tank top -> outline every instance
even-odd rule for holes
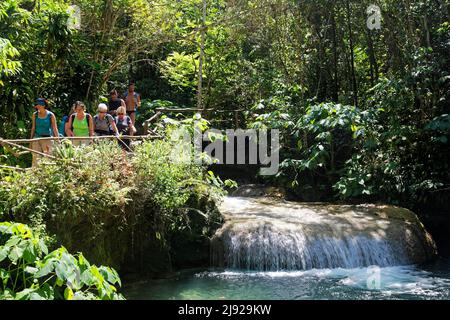
[[[116,118],[115,116],[115,122],[119,133],[124,134],[128,134],[129,132],[129,127],[131,122],[131,118],[128,116],[126,116],[121,119],[117,116]]]
[[[73,125],[73,132],[75,137],[89,137],[89,127],[87,119],[87,115],[81,120],[78,119],[76,115],[74,116],[72,127]]]
[[[122,106],[122,100],[120,99],[118,99],[114,101],[113,100],[109,100],[109,112],[115,111],[120,107]]]
[[[94,130],[97,134],[101,134],[105,135],[110,134],[112,130],[111,125],[114,121],[113,117],[108,114],[107,113],[102,121],[98,115],[97,114],[94,118]]]
[[[50,137],[52,134],[52,129],[51,120],[53,113],[47,110],[47,114],[46,114],[45,118],[40,118],[38,112],[35,112],[36,127],[35,128],[35,137],[39,138],[40,137]]]

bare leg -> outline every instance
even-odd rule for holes
[[[42,152],[45,150],[42,150],[41,146],[39,142],[40,141],[34,141],[33,143],[32,141],[30,148],[36,151]],[[32,156],[32,167],[36,167],[38,164],[38,162],[41,157],[41,156],[35,153],[33,153]]]

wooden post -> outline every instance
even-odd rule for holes
[[[0,165],[0,169],[5,169],[18,171],[25,172],[26,170],[27,169],[17,167],[13,167],[9,166]]]
[[[150,132],[154,133],[153,131],[149,129],[149,125],[161,115],[163,113],[160,111],[158,111],[154,116],[144,122],[144,134],[146,135],[150,133]]]

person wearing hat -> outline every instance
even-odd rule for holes
[[[47,110],[48,104],[46,100],[42,98],[36,100],[34,107],[37,111],[33,113],[32,120],[31,139],[40,138],[47,138],[53,136],[58,137],[59,135],[56,119],[55,115],[51,112]],[[31,149],[37,151],[47,154],[52,154],[53,140],[38,140],[31,143]],[[37,166],[39,160],[41,156],[33,152],[33,161],[32,163],[33,167]]]

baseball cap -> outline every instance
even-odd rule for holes
[[[46,104],[46,100],[42,98],[38,98],[37,100],[36,98],[35,105],[35,106],[37,105],[44,106],[45,108]]]

